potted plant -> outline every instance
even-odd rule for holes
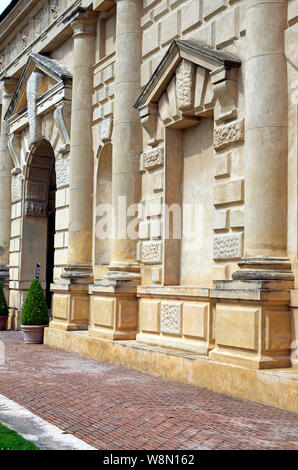
[[[6,330],[7,322],[9,314],[8,306],[6,300],[2,284],[0,284],[0,331]]]
[[[43,343],[44,332],[44,328],[48,326],[49,320],[48,308],[42,287],[39,280],[37,278],[32,281],[29,289],[22,312],[21,319],[21,328],[24,334],[24,341],[28,344],[39,344]]]

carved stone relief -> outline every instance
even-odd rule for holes
[[[27,186],[27,199],[34,200],[46,200],[47,196],[47,185],[46,183],[42,183],[30,181],[28,181]]]
[[[142,154],[141,155],[141,171],[144,167],[144,169],[150,170],[154,169],[163,165],[164,161],[164,148],[162,147],[156,147],[151,150],[147,151]]]
[[[194,100],[194,75],[195,69],[193,63],[189,61],[184,59],[181,63],[177,68],[176,73],[176,86],[177,100],[179,109],[184,111],[192,108]]]
[[[214,236],[213,245],[213,259],[234,259],[241,258],[243,254],[243,233],[236,233],[229,235],[218,235]]]
[[[55,165],[56,173],[56,183],[57,189],[69,185],[70,177],[70,167],[69,154],[65,155],[61,154],[59,154],[56,159]]]
[[[28,200],[25,204],[25,215],[27,216],[40,217],[45,217],[47,214],[47,207],[46,203],[36,202],[28,202]]]
[[[100,140],[104,143],[110,142],[112,138],[113,126],[113,117],[111,117],[104,119],[100,124]]]
[[[181,304],[173,303],[168,303],[162,302],[161,307],[161,333],[176,334],[178,335],[181,334]]]
[[[162,261],[162,246],[161,242],[143,242],[141,245],[141,259],[142,263],[147,264],[160,264]]]
[[[244,119],[235,121],[231,122],[222,126],[216,127],[214,131],[214,147],[217,151],[225,148],[231,144],[244,141]]]
[[[20,201],[22,198],[22,182],[23,180],[19,170],[12,175],[11,184],[11,199],[13,203]]]

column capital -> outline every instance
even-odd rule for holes
[[[98,15],[92,11],[84,8],[78,7],[72,14],[65,19],[64,23],[68,23],[72,28],[74,33],[73,36],[75,37],[80,35],[87,34],[96,35],[96,26]]]

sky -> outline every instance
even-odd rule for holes
[[[0,12],[1,14],[3,10],[7,7],[11,0],[0,0]]]

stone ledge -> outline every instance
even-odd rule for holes
[[[265,405],[272,406],[298,413],[298,369],[259,370],[251,370],[244,367],[224,364],[214,362],[207,358],[192,354],[143,345],[133,341],[112,341],[90,337],[87,332],[69,332],[46,327],[45,332],[45,344],[51,347],[59,348],[74,353],[82,354],[91,358],[132,368],[151,374],[209,389],[214,391],[257,402]]]

